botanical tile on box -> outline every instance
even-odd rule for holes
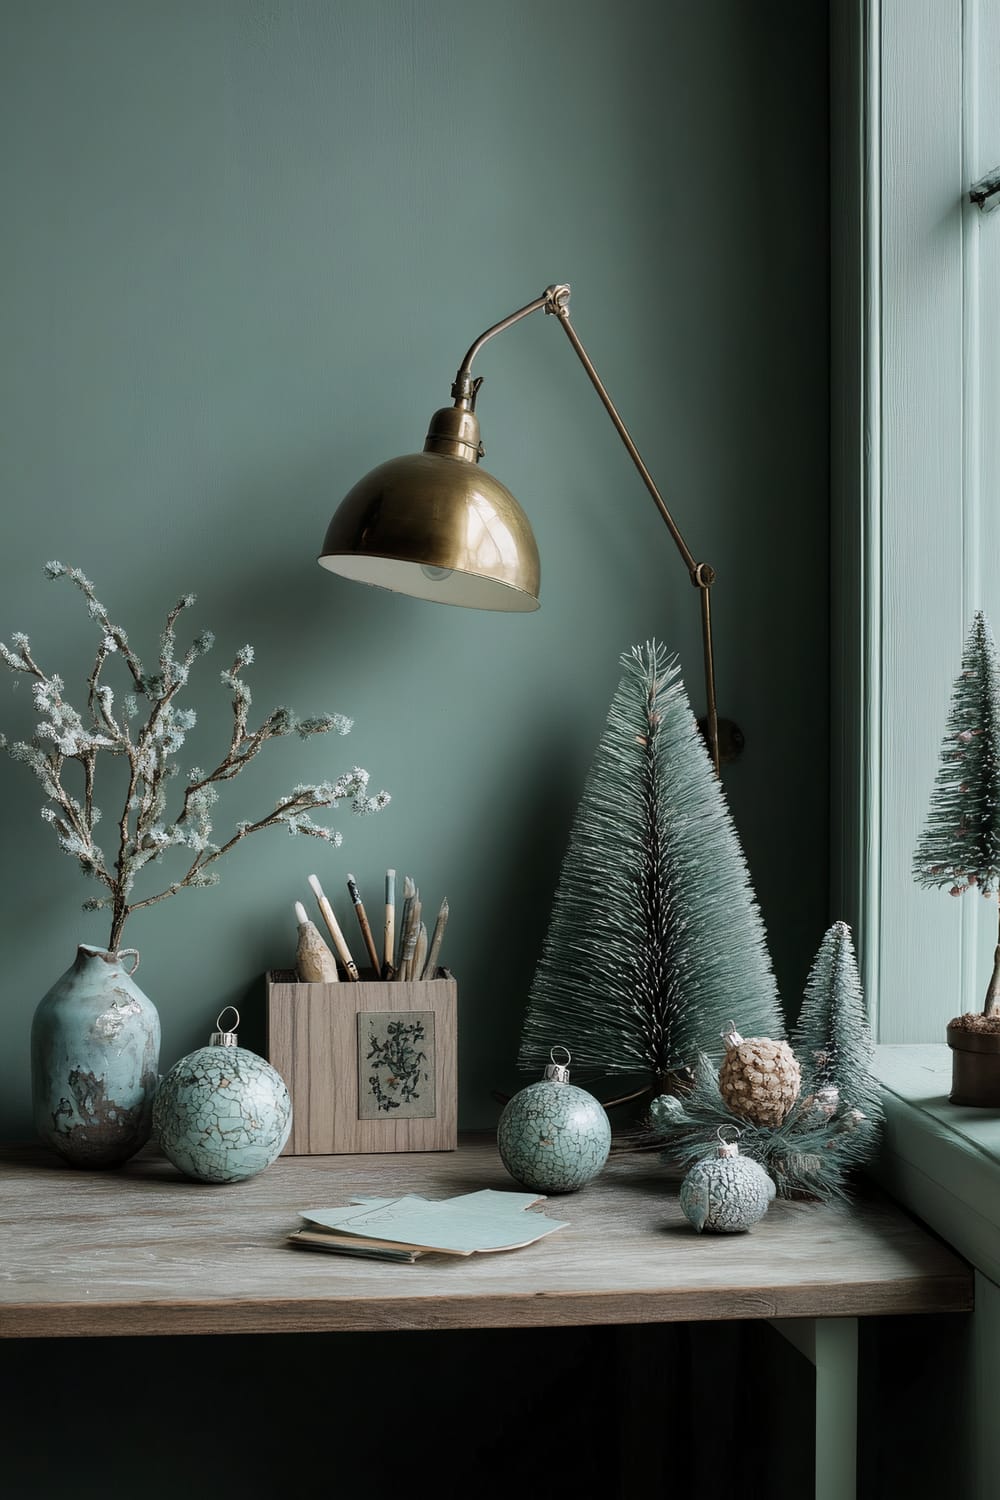
[[[436,1113],[435,1080],[435,1015],[433,1011],[408,1012],[363,1012],[358,1014],[358,1082],[359,1116],[361,1120],[433,1118]]]

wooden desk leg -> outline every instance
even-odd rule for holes
[[[858,1336],[857,1318],[823,1319],[770,1320],[771,1324],[788,1342],[813,1363],[816,1371],[815,1408],[815,1500],[856,1500],[857,1486]]]

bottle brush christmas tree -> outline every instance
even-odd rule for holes
[[[621,676],[575,819],[561,870],[548,932],[529,995],[517,1065],[532,1072],[544,1065],[554,1044],[568,1048],[580,1073],[633,1077],[657,1094],[687,1084],[699,1052],[716,1046],[725,1020],[737,1011],[743,1025],[775,1037],[782,1033],[781,1015],[765,934],[742,851],[723,792],[692,713],[676,660],[654,642],[623,655]]]
[[[956,897],[974,890],[993,902],[1000,898],[1000,674],[992,631],[983,611],[976,612],[965,645],[960,673],[955,681],[926,822],[914,854],[913,875],[919,886],[947,888]],[[951,1024],[962,1024],[968,1029],[1000,1032],[1000,940],[999,936],[981,1015],[968,1015]]]

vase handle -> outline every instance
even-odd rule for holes
[[[134,957],[134,962],[131,969],[126,969],[126,972],[130,978],[135,974],[139,965],[140,959],[139,951],[133,948],[126,948],[117,950],[117,957],[119,961],[123,960],[126,956],[130,956]]]

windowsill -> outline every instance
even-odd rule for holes
[[[880,1046],[876,1050],[874,1070],[883,1086],[885,1125],[880,1153],[869,1169],[872,1176],[902,1204],[914,1212],[991,1280],[1000,1284],[1000,1110],[956,1106],[948,1102],[951,1080],[951,1053],[946,1044]]]

